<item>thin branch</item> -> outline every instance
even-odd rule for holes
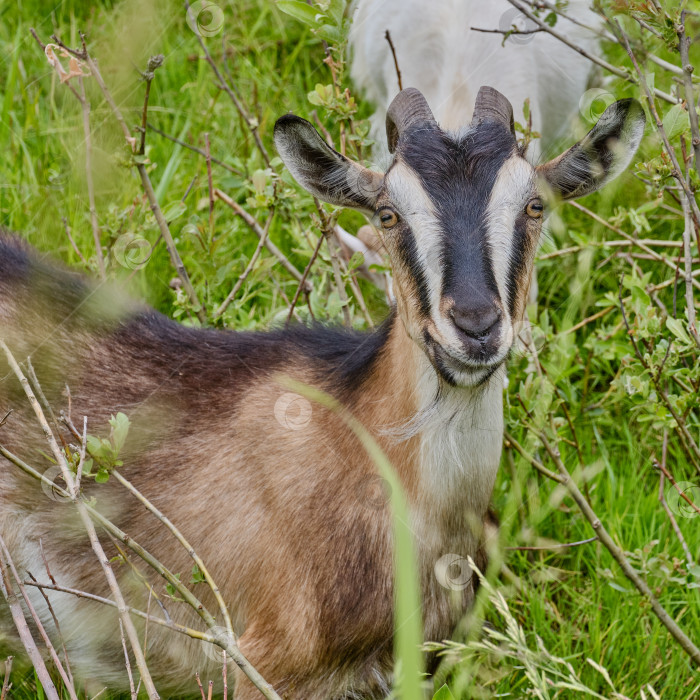
[[[254,218],[232,199],[228,195],[217,188],[214,188],[214,195],[228,206],[233,209],[256,234],[259,238],[263,238],[264,234],[264,230]],[[265,246],[279,261],[286,270],[298,281],[302,281],[302,274],[291,263],[287,258],[268,237],[266,237]],[[312,291],[312,285],[307,279],[304,283],[306,291]]]
[[[203,308],[199,301],[186,269],[178,252],[167,222],[164,217],[151,183],[145,164],[141,162],[135,162],[144,189],[161,234],[165,242],[173,265],[193,306],[200,321],[205,322],[206,316]],[[136,149],[136,140],[132,135],[119,108],[116,104],[94,60],[84,47],[83,53],[68,49],[72,54],[84,56],[84,60],[121,128],[127,142],[133,151]],[[53,37],[60,46],[64,46],[56,36]],[[81,32],[81,38],[85,47],[84,36]]]
[[[298,300],[311,269],[317,258],[325,236],[320,235],[311,257],[302,275],[302,277],[291,302],[288,315],[285,324],[287,327],[291,321]]]
[[[580,541],[569,543],[560,543],[544,546],[527,546],[505,547],[506,550],[515,551],[547,551],[560,549],[571,548],[587,544],[598,540],[598,536],[594,536]]]
[[[386,29],[384,36],[389,45],[393,59],[398,82],[399,91],[403,91],[401,73],[398,62],[394,44],[393,43],[389,29]]]
[[[696,313],[694,300],[693,287],[692,255],[691,250],[691,239],[693,228],[693,223],[687,197],[683,191],[681,194],[681,202],[684,214],[684,229],[683,234],[684,256],[684,269],[686,305],[688,317],[689,331],[696,344],[700,349],[700,338],[696,323]]]
[[[10,689],[11,685],[10,679],[13,662],[13,656],[8,656],[5,661],[5,673],[2,688],[0,692],[0,700],[4,700],[8,697],[8,693]]]
[[[200,677],[199,672],[196,672],[195,675],[196,681],[200,691],[201,697],[202,700],[206,700],[206,699],[203,687],[201,681]]]
[[[119,612],[132,648],[138,668],[149,696],[153,700],[157,700],[159,696],[146,665],[135,628],[127,612],[125,602],[109,560],[100,543],[93,523],[88,512],[86,504],[79,499],[79,494],[75,487],[75,480],[67,463],[64,453],[60,450],[39,403],[30,386],[11,352],[3,340],[0,340],[0,347],[3,351],[13,372],[19,381],[32,407],[56,462],[60,467],[64,481],[68,487],[68,492],[77,509],[86,531],[94,552],[100,563],[113,596],[118,605]]]
[[[137,692],[134,683],[126,640],[124,634],[123,625],[121,619],[119,621],[120,636],[124,653],[125,663],[130,689],[130,693],[132,700],[137,700]]]
[[[217,640],[212,636],[204,632],[161,618],[156,617],[145,612],[132,607],[128,607],[129,614],[139,617],[145,620],[159,625],[173,631],[183,634],[189,637],[214,644],[218,644]],[[54,583],[46,583],[35,581],[25,581],[24,585],[68,594],[103,604],[107,606],[116,608],[117,604],[112,600],[90,593],[76,589],[59,585]]]
[[[631,48],[629,40],[617,20],[613,19],[611,24],[619,35],[638,76],[639,83],[647,97],[649,109],[658,133],[661,137],[674,169],[672,174],[684,191],[691,205],[695,221],[700,226],[700,211],[690,189],[683,176],[683,170],[678,161],[675,150],[671,145],[656,107],[653,94],[657,92],[650,90],[644,75]]]
[[[664,489],[666,468],[665,467],[667,454],[668,434],[667,430],[664,430],[662,449],[662,458],[661,465],[654,464],[659,467],[665,465],[660,475],[659,484],[658,499],[667,515],[671,524],[675,534],[681,545],[685,555],[687,563],[689,567],[693,565],[694,561],[691,553],[674,515],[666,501]]]
[[[205,151],[195,146],[170,135],[154,126],[148,121],[146,125],[149,130],[150,130],[178,145],[194,152],[204,157],[207,157]],[[222,161],[210,155],[211,162],[216,164],[230,172],[243,178],[244,174],[242,171],[236,169]]]
[[[528,453],[508,431],[504,431],[505,447],[512,447],[538,471],[549,479],[562,483],[563,482],[560,476],[543,466],[542,463]]]
[[[59,700],[59,695],[38,649],[33,639],[18,598],[12,586],[4,565],[0,559],[0,590],[7,603],[21,642],[25,649],[46,695],[49,700]],[[6,692],[4,686],[2,692]]]
[[[692,144],[695,158],[695,165],[696,171],[700,166],[700,129],[693,88],[693,74],[694,68],[689,57],[689,50],[691,38],[687,36],[685,28],[685,22],[687,14],[687,10],[681,11],[681,24],[678,29],[679,49],[682,67],[685,98],[689,115],[689,119],[691,128]]]
[[[613,225],[595,213],[579,203],[571,200],[568,204],[587,215],[597,222],[629,241],[631,245],[638,247],[649,255],[655,260],[665,265],[675,272],[679,267],[663,256],[655,251],[640,239],[635,238],[618,227]],[[700,290],[700,282],[693,279],[691,284]]]
[[[251,133],[267,167],[271,167],[271,161],[268,153],[260,137],[258,127],[257,121],[250,116],[239,98],[221,73],[207,48],[205,43],[199,33],[196,33],[198,41],[207,61],[219,82],[218,87],[226,92]],[[190,3],[186,0],[184,3],[188,17],[194,19],[191,13]]]
[[[205,158],[207,173],[208,192],[209,202],[209,230],[211,236],[214,232],[214,201],[212,175],[211,158],[209,134],[207,131],[204,135],[205,145]]]
[[[151,513],[169,530],[187,552],[199,569],[215,598],[229,634],[235,639],[232,622],[225,603],[219,589],[201,558],[181,532],[170,519],[166,516],[142,494],[115,468],[111,473],[117,481],[123,486]]]
[[[537,433],[538,437],[555,464],[569,493],[597,535],[599,539],[616,561],[625,575],[633,584],[642,596],[647,599],[654,613],[696,665],[700,667],[700,650],[690,639],[663,607],[646,582],[629,562],[622,549],[616,544],[571,477],[560,456],[558,448],[552,445],[542,431]]]
[[[71,679],[64,668],[40,618],[25,589],[20,578],[5,542],[0,535],[0,558],[5,568],[9,570],[19,590],[27,610],[48,652],[52,662],[58,671],[65,688],[72,700],[77,700],[77,695]]]
[[[235,297],[255,265],[268,238],[270,226],[275,212],[271,210],[263,229],[263,235],[260,237],[256,248],[246,267],[238,278],[233,288],[229,294],[214,313],[213,317],[214,321],[221,317],[231,302]]]
[[[322,234],[326,241],[328,247],[335,284],[340,300],[345,326],[351,327],[351,318],[349,306],[349,301],[340,269],[339,256],[338,252],[339,247],[335,238],[335,222],[333,218],[326,213],[318,199],[314,196],[314,201],[320,220]]]
[[[80,251],[75,242],[71,234],[70,228],[66,217],[62,217],[62,221],[64,225],[64,229],[67,237],[73,249],[80,259],[85,266],[89,265],[86,260]]]
[[[533,22],[538,25],[541,29],[554,37],[570,48],[594,63],[620,78],[630,83],[637,84],[633,77],[626,72],[609,63],[600,57],[590,53],[574,43],[548,25],[540,18],[535,15],[531,12],[517,0],[508,0],[509,3],[515,7]],[[672,104],[677,104],[679,100],[667,93],[654,89],[654,94],[660,99],[662,99]]]

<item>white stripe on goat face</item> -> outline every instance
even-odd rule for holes
[[[486,212],[487,232],[491,253],[492,267],[503,305],[504,321],[502,343],[509,344],[513,342],[513,324],[519,322],[519,319],[511,319],[508,306],[511,285],[516,285],[514,292],[516,299],[522,299],[528,290],[518,287],[517,270],[513,269],[515,260],[521,255],[526,256],[529,268],[536,243],[521,239],[517,234],[516,229],[517,220],[524,212],[530,199],[536,195],[536,178],[534,168],[518,154],[513,154],[501,167],[491,192]],[[521,306],[516,303],[516,309]]]

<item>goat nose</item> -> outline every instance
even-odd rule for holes
[[[480,340],[485,340],[495,331],[502,317],[502,310],[493,304],[485,308],[465,309],[460,309],[452,308],[449,313],[452,320],[456,327],[467,336],[473,339]]]

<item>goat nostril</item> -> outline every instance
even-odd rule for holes
[[[450,309],[449,313],[450,317],[457,328],[470,338],[482,341],[486,339],[495,329],[498,325],[502,316],[502,312],[500,308],[494,306],[485,310],[479,309],[466,311],[458,310],[454,308]]]

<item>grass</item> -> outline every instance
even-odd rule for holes
[[[152,86],[149,123],[202,149],[208,132],[212,155],[248,177],[214,166],[214,183],[265,220],[273,181],[227,96],[217,89],[179,2],[130,0],[95,4],[72,0],[57,3],[23,0],[0,7],[0,222],[52,256],[94,274],[97,269],[90,226],[84,163],[84,141],[79,104],[59,82],[28,32],[32,25],[45,41],[56,29],[67,44],[78,45],[82,29],[129,123],[139,122],[144,88],[138,72],[151,54],[162,53],[166,59]],[[569,470],[585,478],[592,507],[673,616],[697,641],[700,628],[700,589],[688,587],[699,580],[686,571],[682,549],[658,500],[659,476],[651,458],[659,458],[664,421],[647,419],[651,399],[610,386],[630,361],[632,350],[618,309],[572,334],[562,332],[615,301],[621,274],[630,275],[630,263],[593,244],[611,236],[609,231],[572,207],[564,207],[553,220],[541,254],[583,243],[582,252],[539,262],[540,305],[531,315],[544,340],[540,358],[550,380],[534,387],[525,357],[516,356],[512,364],[507,409],[507,429],[542,460],[542,450],[524,426],[521,399],[542,421],[551,408],[563,435],[567,433],[564,406],[574,425],[581,453],[563,444],[563,457]],[[584,686],[613,698],[610,682],[588,659],[605,668],[616,691],[629,698],[654,697],[648,687],[667,700],[689,700],[700,695],[700,676],[602,546],[596,543],[546,551],[502,550],[511,577],[490,577],[496,592],[483,602],[486,619],[499,630],[508,619],[493,601],[497,592],[504,596],[510,618],[524,633],[511,655],[502,641],[491,648],[451,647],[441,674],[455,698],[529,695],[535,686],[524,669],[526,659],[549,678],[553,658],[566,659]],[[274,119],[288,110],[307,117],[314,108],[306,96],[318,84],[331,83],[321,43],[311,31],[264,0],[223,1],[226,59],[237,90],[252,109],[270,154]],[[200,298],[211,312],[225,297],[256,248],[257,237],[220,202],[211,228],[205,159],[150,131],[146,143],[150,174],[162,207],[176,215],[170,226]],[[539,476],[516,452],[506,452],[492,500],[501,520],[501,547],[576,542],[590,538],[593,530],[561,488]],[[111,250],[125,232],[155,243],[158,234],[134,168],[129,168],[123,139],[104,100],[88,79],[86,85],[92,106],[94,176],[103,246]],[[267,328],[284,318],[297,284],[265,253],[218,324],[238,329]],[[680,239],[683,222],[663,211],[639,212],[650,196],[645,186],[629,175],[583,203],[605,219],[616,217],[624,230],[647,217],[654,238]],[[137,272],[123,267],[113,254],[107,257],[108,272],[161,311],[188,323],[195,323],[182,294],[171,288],[174,272],[162,242]],[[269,235],[300,271],[310,261],[317,229],[308,197],[286,187]],[[343,316],[330,285],[331,263],[324,252],[312,271],[318,293],[310,301],[317,318],[339,323]],[[672,433],[667,458],[678,480],[698,480]],[[32,672],[13,677],[15,698],[43,697]],[[696,563],[700,553],[698,520],[678,519]],[[381,294],[360,282],[375,321],[386,311]],[[673,276],[667,268],[641,260],[638,265],[656,284]],[[650,162],[660,153],[658,141],[650,135],[638,160]],[[88,265],[83,264],[70,245],[62,223],[64,217]],[[206,41],[221,65],[222,34]],[[581,690],[551,689],[549,697],[580,697]],[[337,135],[335,114],[316,109]],[[340,219],[350,227],[360,222],[357,215],[345,211]],[[612,89],[621,97],[635,92],[618,81]],[[360,101],[357,122],[369,115],[372,106]],[[353,305],[353,325],[367,325]],[[668,307],[672,302],[670,287],[659,294]],[[698,426],[691,411],[689,428],[697,438]],[[612,59],[621,64],[625,57],[613,51]]]

